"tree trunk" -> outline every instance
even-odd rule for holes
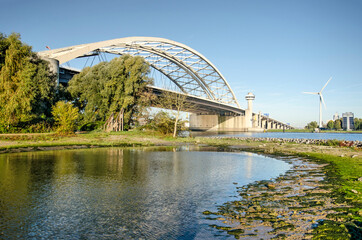
[[[174,127],[174,131],[173,136],[175,138],[177,134],[177,126],[179,115],[179,110],[176,115],[175,123]]]
[[[110,117],[109,117],[104,125],[104,129],[106,132],[115,131],[123,131],[123,124],[124,110],[123,107],[115,119],[114,117],[114,113],[112,113]]]

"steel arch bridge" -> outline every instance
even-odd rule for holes
[[[43,51],[38,53],[41,57],[46,58],[55,59],[61,64],[65,63],[73,59],[77,58],[93,56],[103,52],[106,53],[121,55],[127,54],[141,56],[150,64],[150,66],[168,78],[171,82],[175,84],[180,92],[190,95],[229,105],[239,108],[241,108],[231,88],[219,70],[204,56],[195,50],[183,44],[163,38],[147,37],[128,37],[86,44],[77,45],[58,49]]]

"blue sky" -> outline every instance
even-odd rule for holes
[[[221,72],[227,80],[236,95],[241,106],[246,108],[245,95],[250,91],[255,93],[254,112],[269,113],[272,118],[289,123],[297,127],[303,127],[310,121],[319,121],[319,101],[317,96],[301,94],[303,91],[318,92],[330,77],[334,77],[324,91],[324,98],[328,109],[323,109],[323,120],[328,121],[336,113],[353,112],[356,117],[362,118],[362,1],[356,0],[337,1],[333,0],[274,0],[205,1],[201,0],[165,1],[151,0],[128,1],[118,0],[88,1],[78,0],[48,1],[38,0],[30,1],[0,0],[0,32],[7,34],[14,32],[20,33],[23,41],[32,46],[34,51],[43,51],[47,45],[53,49],[67,46],[131,36],[147,36],[167,38],[190,46],[208,58]]]

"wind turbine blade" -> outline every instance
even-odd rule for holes
[[[327,85],[332,78],[331,76],[329,79],[320,91],[321,93],[323,90]]]
[[[320,94],[320,99],[323,104],[326,110],[326,105],[322,94]]]
[[[303,92],[301,93],[308,94],[313,94],[318,95],[320,93],[316,92]]]

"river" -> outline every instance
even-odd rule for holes
[[[218,152],[211,148],[181,147],[177,148],[112,148],[16,153],[0,155],[0,239],[211,239],[228,239],[227,235],[209,226],[211,222],[201,213],[206,210],[216,210],[219,205],[236,198],[238,187],[258,180],[274,178],[286,172],[290,167],[288,163],[276,159],[249,153],[237,152]]]

